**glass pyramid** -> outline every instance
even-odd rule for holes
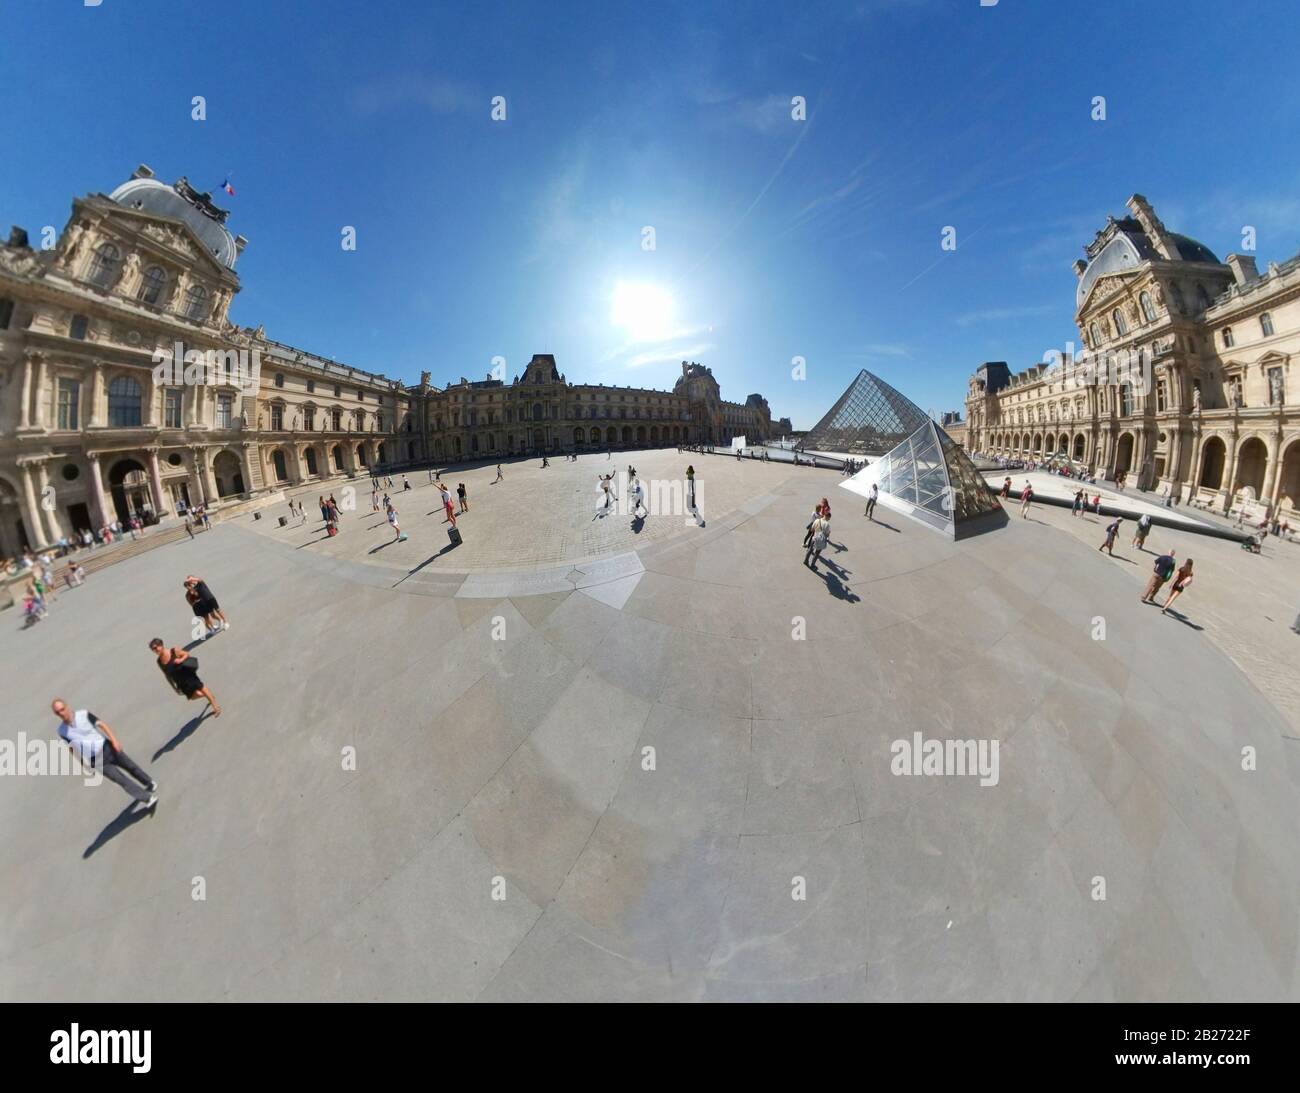
[[[943,429],[923,414],[923,423],[887,453],[852,478],[846,486],[858,494],[869,495],[873,483],[879,487],[879,503],[956,539],[982,528],[986,517],[1002,516],[1001,505],[967,455]]]
[[[831,409],[802,440],[799,449],[862,456],[882,455],[892,450],[930,419],[923,411],[890,385],[867,371],[862,370]]]

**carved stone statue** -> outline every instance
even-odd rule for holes
[[[123,269],[116,286],[117,290],[124,295],[132,295],[140,278],[140,267],[141,263],[138,253],[131,251],[124,260]]]
[[[1193,388],[1192,397],[1192,403],[1193,413],[1199,414],[1201,411],[1201,391],[1199,386]]]

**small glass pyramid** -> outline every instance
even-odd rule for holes
[[[879,487],[879,503],[955,539],[982,528],[987,522],[981,518],[1002,514],[1001,505],[963,450],[931,419],[922,414],[923,423],[891,450],[856,475],[843,485],[861,495],[868,496],[873,483]]]

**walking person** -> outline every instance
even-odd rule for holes
[[[1113,546],[1118,535],[1120,526],[1122,522],[1122,518],[1118,517],[1106,528],[1106,539],[1098,549],[1106,551],[1109,555],[1113,557]]]
[[[1155,597],[1163,586],[1175,572],[1177,565],[1175,553],[1171,551],[1156,558],[1151,575],[1141,598],[1141,602],[1154,605]]]
[[[1072,517],[1078,517],[1085,504],[1084,491],[1081,489],[1076,491],[1073,501],[1072,510]]]
[[[815,527],[822,514],[822,506],[820,501],[815,506],[815,507],[806,526],[806,532],[803,541],[803,546],[807,548],[813,536]]]
[[[1162,609],[1162,614],[1167,613],[1175,599],[1181,595],[1192,582],[1193,576],[1193,560],[1189,557],[1176,572],[1169,595]]]
[[[184,527],[191,541],[195,539],[192,517],[187,513],[184,520]]]
[[[62,698],[52,699],[51,707],[59,721],[57,732],[85,768],[99,768],[104,777],[117,784],[137,802],[143,802],[146,808],[153,808],[157,802],[157,783],[124,752],[120,742],[108,724],[85,709],[73,711]]]
[[[804,564],[815,571],[817,563],[826,545],[827,539],[827,522],[819,517],[814,521],[806,550]]]
[[[695,471],[692,465],[688,465],[686,470],[687,486],[687,503],[689,508],[694,509],[695,505]]]
[[[1033,488],[1027,480],[1022,491],[1021,504],[1021,513],[1022,518],[1026,518],[1028,510],[1032,502],[1033,496]]]
[[[494,480],[493,485],[503,480],[503,473],[502,466],[498,463],[497,468],[496,478]]]
[[[638,478],[633,477],[630,487],[630,496],[633,503],[632,515],[635,520],[640,509],[645,508],[645,514],[649,516],[649,510],[643,505],[643,488]]]
[[[386,519],[395,532],[394,542],[405,540],[407,537],[401,532],[398,520],[398,513],[390,502],[386,508]]]
[[[403,487],[403,491],[410,491],[412,488],[406,475],[404,473],[402,476]]]
[[[874,522],[874,512],[879,494],[878,484],[873,483],[865,507],[864,516],[870,519]]]
[[[467,498],[467,489],[463,482],[458,484],[457,491],[459,502],[459,512],[464,513],[468,511]]]
[[[1144,545],[1152,524],[1152,519],[1150,514],[1144,513],[1137,522],[1135,534],[1132,545],[1140,550],[1144,550]]]
[[[176,692],[191,701],[200,698],[206,699],[212,709],[214,717],[219,717],[222,711],[215,698],[197,674],[198,660],[183,649],[177,647],[167,648],[160,638],[153,638],[148,646],[156,656],[158,665],[164,676]]]
[[[440,481],[437,484],[444,507],[445,517],[444,522],[449,522],[454,528],[456,525],[456,516],[454,510],[451,492],[445,484]]]
[[[1010,476],[1006,476],[1000,492],[1000,498],[1004,500],[1008,499],[1010,491],[1012,487],[1012,481]]]

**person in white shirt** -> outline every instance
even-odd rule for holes
[[[50,705],[59,720],[57,732],[85,767],[98,767],[105,777],[121,786],[134,800],[143,802],[146,808],[153,808],[157,801],[157,784],[124,751],[109,725],[86,710],[72,710],[62,698],[55,698]]]

